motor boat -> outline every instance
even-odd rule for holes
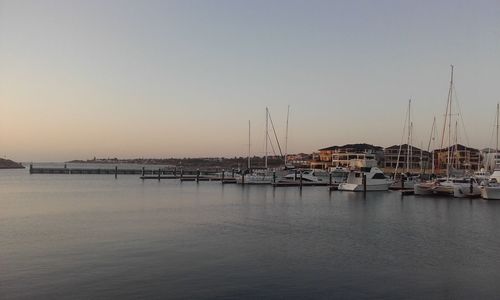
[[[384,174],[376,165],[376,160],[369,160],[357,161],[357,160],[352,162],[353,169],[348,174],[346,182],[339,184],[338,189],[342,191],[387,191],[389,187],[393,182],[388,178]],[[363,182],[363,177],[367,178],[366,179],[366,183]],[[365,183],[366,185],[366,190],[365,189]]]

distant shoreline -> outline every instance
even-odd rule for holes
[[[147,158],[125,159],[112,158],[108,159],[77,160],[68,161],[65,163],[70,163],[91,164],[95,163],[104,164],[126,164],[149,165],[169,165],[173,167],[192,168],[207,168],[211,167],[226,168],[246,168],[248,163],[248,158],[244,157],[236,157],[232,158],[169,158],[161,159]],[[268,157],[268,167],[277,167],[283,165],[283,160],[279,157]],[[251,164],[253,168],[264,167],[264,158],[255,156],[251,158]]]
[[[8,159],[4,159],[0,158],[0,169],[24,169],[25,167],[21,164]]]

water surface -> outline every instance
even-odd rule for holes
[[[0,171],[0,294],[3,299],[215,298],[341,298],[348,299],[497,298],[500,293],[500,202],[462,199],[401,197],[397,192],[368,193],[365,199],[361,193],[330,192],[325,187],[286,188],[228,185],[206,182],[179,182],[175,180],[142,181],[136,176],[121,176],[116,180],[110,175],[29,175],[26,170]]]

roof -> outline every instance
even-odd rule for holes
[[[450,146],[451,150],[466,151],[475,152],[479,152],[480,150],[473,148],[464,146],[464,145],[459,144],[455,144],[455,145]],[[447,147],[440,149],[436,149],[435,151],[437,152],[448,151],[448,147]]]
[[[357,144],[348,144],[341,146],[332,146],[320,149],[319,150],[319,151],[338,150],[342,150],[351,149],[359,151],[368,150],[377,151],[381,151],[383,148],[379,146],[375,146],[370,144],[363,143],[359,143]]]

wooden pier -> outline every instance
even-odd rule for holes
[[[30,174],[74,174],[91,175],[95,174],[108,175],[140,175],[146,179],[158,179],[159,174],[161,179],[172,179],[181,178],[189,176],[215,176],[218,171],[212,170],[195,170],[173,169],[168,169],[162,168],[154,169],[150,168],[148,169],[144,167],[135,169],[131,168],[120,168],[117,166],[111,166],[108,168],[75,168],[61,167],[57,168],[45,167],[35,167],[30,164],[29,170]]]

